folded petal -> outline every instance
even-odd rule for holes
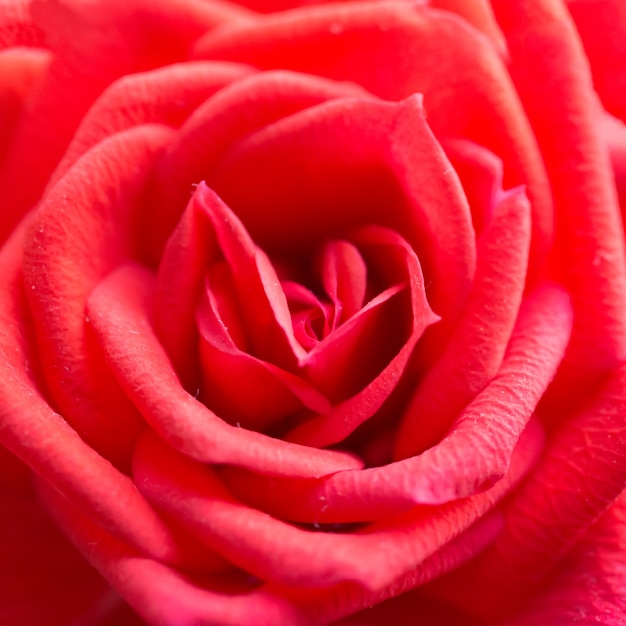
[[[557,571],[546,580],[533,598],[517,614],[503,621],[503,626],[541,626],[548,624],[601,623],[607,626],[622,626],[626,617],[626,499],[623,493],[611,507],[589,530],[558,567]]]
[[[443,353],[417,384],[417,389],[405,411],[396,436],[395,459],[407,458],[437,443],[466,405],[491,382],[500,367],[520,306],[525,283],[530,236],[530,211],[525,194],[519,189],[507,195],[502,201],[477,244],[477,270],[465,313],[456,327]]]
[[[146,269],[136,265],[126,265],[100,283],[89,299],[87,310],[109,366],[119,383],[142,416],[167,443],[180,452],[202,462],[241,465],[263,473],[292,476],[321,476],[344,469],[360,468],[362,464],[350,454],[337,451],[318,450],[281,441],[265,435],[227,424],[183,389],[164,350],[150,325],[154,279]]]
[[[170,137],[170,131],[164,127],[144,125],[111,137],[83,156],[46,197],[29,225],[24,254],[24,278],[37,339],[39,361],[47,388],[66,419],[94,449],[119,464],[128,463],[130,450],[140,427],[139,416],[116,385],[97,351],[85,312],[85,301],[98,280],[120,263],[136,254],[136,239],[133,235],[141,228],[136,219],[146,180],[156,155]]]
[[[527,184],[533,210],[533,240],[531,252],[531,274],[535,276],[551,243],[554,219],[550,191],[536,142],[506,68],[498,52],[483,35],[450,13],[406,2],[356,2],[298,9],[273,15],[248,25],[231,24],[202,38],[195,46],[197,58],[228,60],[247,63],[264,70],[283,68],[354,82],[385,99],[400,100],[417,92],[423,94],[429,122],[438,138],[462,137],[483,145],[503,159],[507,186]]]
[[[592,373],[600,375],[626,359],[626,256],[617,200],[607,153],[597,129],[597,112],[588,66],[569,15],[562,4],[553,0],[528,1],[492,0],[494,12],[506,36],[512,63],[511,70],[539,142],[553,189],[559,229],[554,261],[565,278],[571,294],[575,314],[573,336],[567,359],[569,370],[561,376],[564,393],[569,394],[577,378]]]

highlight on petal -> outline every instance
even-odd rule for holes
[[[39,25],[33,19],[31,12],[31,4],[30,0],[3,0],[0,15],[0,49],[21,46],[38,47],[45,48],[45,37]]]
[[[19,118],[27,107],[50,62],[51,54],[47,51],[39,49],[22,48],[0,50],[0,99],[0,164],[10,146],[11,137],[18,123]]]
[[[460,179],[471,209],[472,221],[477,239],[481,236],[484,229],[493,219],[495,209],[502,201],[505,194],[503,178],[504,172],[504,167],[501,159],[483,146],[470,141],[458,139],[441,140],[441,144],[445,151]]]
[[[608,147],[613,169],[614,178],[622,215],[622,223],[626,217],[626,124],[620,120],[608,114],[604,114],[600,126],[600,131]]]
[[[494,16],[492,8],[488,0],[474,0],[472,3],[465,0],[430,0],[429,4],[433,7],[456,13],[466,22],[470,24],[479,30],[491,39],[498,50],[504,55],[506,54],[506,42],[502,33],[499,28]]]

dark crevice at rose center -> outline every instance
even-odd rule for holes
[[[328,352],[328,364],[311,368],[304,362],[294,367],[276,363],[291,374],[309,382],[329,402],[300,398],[285,400],[283,389],[273,388],[268,380],[264,390],[255,388],[260,397],[265,393],[273,407],[260,411],[244,409],[230,389],[223,389],[222,381],[208,355],[203,361],[204,383],[200,388],[199,399],[224,419],[232,424],[260,431],[275,437],[282,437],[294,427],[317,413],[329,414],[335,404],[360,391],[391,361],[410,333],[410,307],[406,284],[388,284],[368,262],[358,248],[348,240],[325,241],[306,267],[301,261],[290,263],[284,260],[272,265],[276,270],[276,289],[282,292],[289,313],[294,338],[305,359],[308,354],[313,362],[317,353]],[[201,334],[211,332],[207,325],[208,316],[221,325],[237,349],[251,356],[272,363],[272,356],[264,345],[258,349],[246,327],[251,318],[241,313],[247,306],[245,291],[237,288],[237,277],[224,261],[215,263],[206,273],[205,282],[206,290],[199,304],[197,314]],[[367,350],[354,344],[368,344]],[[354,353],[363,357],[355,359]]]

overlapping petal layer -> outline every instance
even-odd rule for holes
[[[626,209],[623,55],[624,12],[617,0],[399,1],[262,7],[268,16],[221,1],[73,0],[0,0],[0,238],[7,239],[0,251],[0,505],[8,507],[0,548],[13,562],[28,557],[23,538],[39,532],[40,567],[0,575],[16,601],[0,601],[0,620],[34,619],[55,626],[76,616],[77,623],[226,624],[386,624],[419,619],[422,623],[560,623],[582,616],[617,624],[623,618],[623,527],[626,268],[619,204]],[[60,575],[81,576],[81,599],[69,608],[57,583],[41,591],[41,573],[52,558]],[[51,527],[41,503],[82,553],[141,616],[136,618],[84,565]],[[23,598],[33,589],[40,603],[30,612]],[[597,36],[609,24],[612,37]]]

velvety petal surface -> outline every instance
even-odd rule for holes
[[[467,138],[483,144],[504,160],[507,185],[527,183],[533,208],[533,246],[530,260],[535,269],[544,257],[554,228],[550,192],[537,146],[501,58],[477,31],[469,28],[454,14],[404,2],[362,3],[331,5],[284,12],[247,26],[230,25],[201,39],[196,46],[197,57],[246,62],[263,69],[287,68],[360,84],[376,95],[387,99],[400,100],[415,92],[423,93],[429,121],[437,136]]]

